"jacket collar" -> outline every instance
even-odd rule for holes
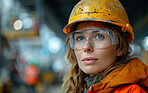
[[[94,85],[90,86],[88,93],[108,93],[112,91],[115,87],[123,84],[134,84],[136,83],[146,87],[148,87],[148,66],[144,65],[144,63],[140,60],[141,59],[135,58],[132,60],[125,66],[120,67],[114,70],[109,74],[107,75],[105,79],[101,80],[103,81]]]

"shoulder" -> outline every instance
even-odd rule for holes
[[[116,88],[112,93],[145,93],[147,92],[143,90],[139,85],[135,84],[131,84],[129,85],[122,85]]]

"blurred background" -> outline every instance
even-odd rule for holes
[[[66,35],[62,31],[63,27],[67,24],[70,13],[73,7],[79,0],[0,0],[0,93],[61,93],[61,88],[62,80],[68,67],[64,67],[66,63],[64,59],[65,52],[64,45],[66,39]],[[132,54],[140,58],[144,63],[148,65],[148,0],[120,0],[126,10],[129,17],[130,23],[134,27],[135,38],[131,46],[132,50]]]

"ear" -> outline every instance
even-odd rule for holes
[[[117,49],[117,56],[122,56],[124,52],[124,51],[123,47],[122,49]]]

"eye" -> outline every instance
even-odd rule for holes
[[[97,34],[96,36],[95,34],[95,38],[98,40],[103,40],[105,38],[103,34]]]
[[[84,39],[84,37],[82,36],[78,36],[74,39],[77,41],[80,41]]]

